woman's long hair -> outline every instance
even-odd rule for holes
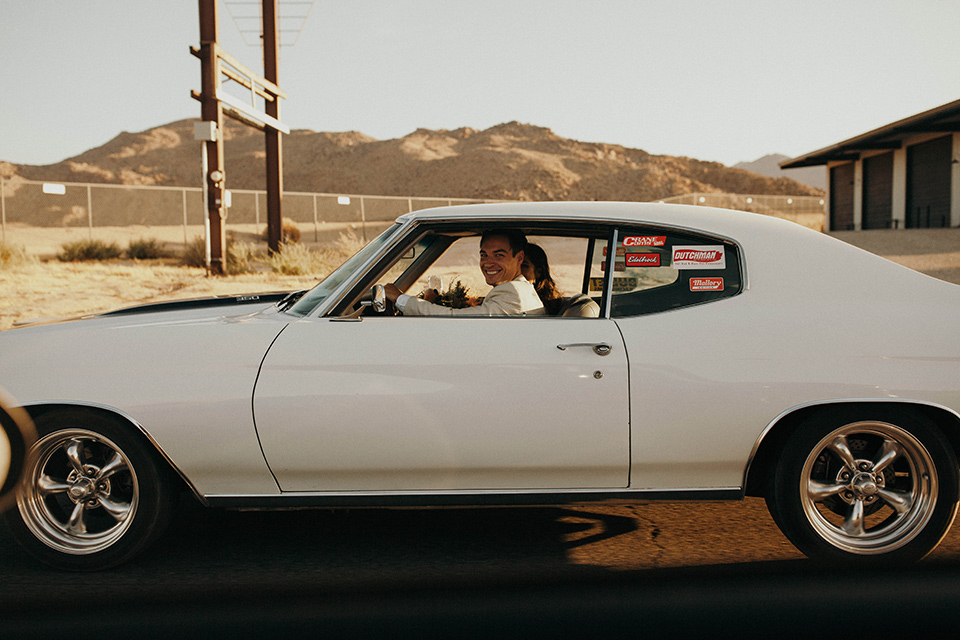
[[[547,256],[544,250],[538,245],[528,242],[525,248],[525,259],[529,260],[534,269],[535,279],[533,283],[535,289],[542,302],[547,313],[555,316],[562,304],[562,294],[550,274]]]

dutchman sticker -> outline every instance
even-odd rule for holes
[[[666,236],[626,236],[623,240],[623,247],[661,247],[665,245],[666,240]]]
[[[661,265],[660,253],[628,253],[625,257],[625,262],[627,267],[660,267]]]
[[[672,256],[672,268],[677,269],[725,269],[725,257],[723,245],[714,246],[698,245],[696,246],[674,246]]]
[[[709,278],[690,278],[689,283],[690,287],[690,291],[724,291],[723,277],[711,277]]]

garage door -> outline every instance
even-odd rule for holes
[[[854,163],[848,163],[830,169],[830,230],[850,230],[854,228],[853,212],[854,208]]]
[[[863,189],[863,206],[862,229],[881,229],[890,228],[892,219],[893,153],[887,153],[865,159],[863,167],[864,178]]]
[[[950,225],[950,187],[952,136],[947,136],[908,147],[906,227],[911,228],[946,227]]]

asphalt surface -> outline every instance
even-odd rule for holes
[[[185,502],[167,534],[145,554],[117,569],[91,574],[65,573],[44,568],[23,552],[0,526],[0,638],[153,637],[192,634],[241,637],[304,635],[335,637],[390,637],[621,636],[812,637],[853,634],[877,637],[955,637],[960,615],[960,527],[929,557],[914,567],[896,570],[857,571],[820,567],[799,555],[773,525],[761,501],[654,504],[623,507],[235,512],[203,509]]]

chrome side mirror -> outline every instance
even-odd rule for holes
[[[377,284],[371,289],[371,294],[372,299],[370,303],[376,313],[383,313],[386,309],[386,297],[383,285]]]
[[[360,300],[360,306],[352,313],[337,318],[333,318],[334,320],[349,321],[358,321],[364,309],[371,306],[376,313],[383,313],[386,309],[386,295],[383,285],[377,284],[372,287],[370,292],[371,300]]]

